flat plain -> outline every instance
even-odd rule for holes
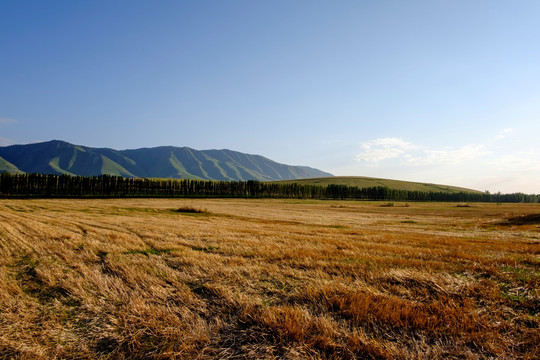
[[[0,358],[41,359],[59,358],[86,359],[158,358],[203,359],[218,358],[241,359],[438,359],[538,359],[540,338],[540,204],[383,203],[379,202],[229,199],[128,199],[64,200],[0,200]]]

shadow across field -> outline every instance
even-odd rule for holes
[[[538,214],[532,214],[516,216],[511,217],[499,223],[501,225],[509,225],[507,226],[514,225],[540,225],[540,213]]]

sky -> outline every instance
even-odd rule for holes
[[[483,191],[540,193],[540,1],[461,0],[353,0],[171,1],[106,0],[84,1],[0,0],[0,146],[31,143],[56,139],[87,146],[126,149],[166,145],[187,146],[197,149],[229,149],[264,156],[281,163],[310,166],[338,175],[377,177],[461,186]]]

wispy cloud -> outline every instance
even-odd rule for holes
[[[431,148],[424,145],[414,144],[400,138],[389,137],[374,139],[360,144],[361,150],[356,156],[357,161],[368,163],[372,165],[376,165],[383,161],[392,159],[396,160],[400,160],[402,165],[415,166],[450,165],[459,164],[464,162],[481,158],[487,155],[494,154],[493,158],[497,158],[496,149],[493,140],[501,140],[507,138],[510,134],[514,132],[514,128],[505,128],[497,133],[495,137],[482,143],[465,145],[460,147]],[[522,164],[524,160],[530,162],[535,158],[527,154],[520,155],[510,155],[513,159],[509,161],[509,156],[499,156],[501,159],[501,163],[511,165],[511,163]]]
[[[466,161],[477,159],[490,153],[489,151],[485,150],[484,145],[468,145],[457,148],[448,148],[437,150],[424,150],[420,156],[416,156],[408,154],[405,155],[405,163],[409,165],[418,166],[441,165],[452,165],[462,163]]]
[[[508,128],[500,131],[475,143],[457,146],[430,146],[423,144],[415,144],[404,139],[387,137],[370,140],[359,144],[359,150],[356,154],[356,161],[362,164],[362,168],[355,167],[355,171],[369,172],[369,176],[408,179],[414,181],[426,181],[444,184],[450,184],[479,189],[488,189],[492,191],[540,193],[538,182],[540,175],[540,147],[531,144],[532,134],[528,133],[526,140],[521,139],[524,135],[523,131]]]
[[[0,117],[0,124],[10,124],[17,123],[17,121],[13,119],[4,117]]]
[[[415,166],[449,165],[458,164],[467,161],[477,159],[490,153],[483,145],[467,145],[457,148],[447,147],[440,149],[432,149],[411,143],[398,138],[379,138],[361,144],[362,151],[356,155],[356,160],[376,164],[382,161],[390,159],[400,159],[402,165]]]
[[[389,138],[381,138],[369,141],[362,144],[363,151],[356,156],[357,161],[364,161],[374,163],[388,159],[397,158],[407,153],[407,151],[419,148],[413,144],[398,138]]]
[[[504,139],[505,138],[512,132],[514,131],[510,127],[499,132],[495,139],[498,140]]]

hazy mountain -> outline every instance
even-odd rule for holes
[[[105,148],[97,148],[75,145],[62,141],[55,140],[47,142],[24,145],[14,145],[0,148],[0,172],[15,172],[80,175],[93,176],[105,174],[129,177],[184,178],[220,180],[281,180],[330,176],[331,174],[305,166],[292,166],[278,163],[258,155],[252,155],[229,150],[207,150],[201,151],[185,147],[166,146],[128,150],[117,150]]]

